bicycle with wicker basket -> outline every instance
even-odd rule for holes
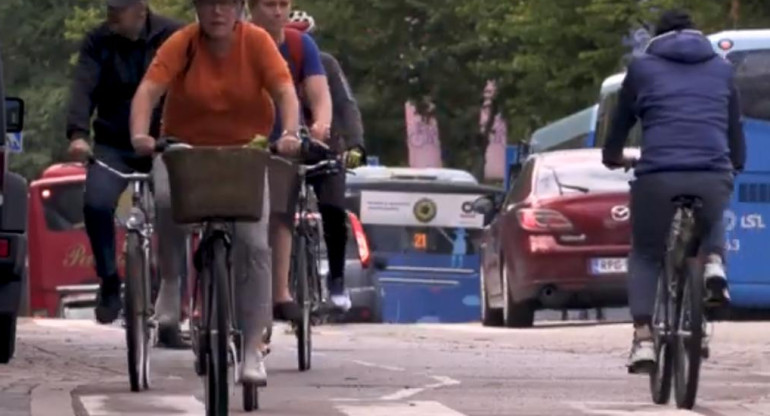
[[[242,382],[239,369],[243,361],[243,332],[235,323],[235,286],[230,262],[234,222],[240,221],[257,222],[265,214],[262,210],[264,179],[270,154],[260,149],[236,147],[191,147],[184,145],[173,145],[168,147],[162,156],[168,170],[173,216],[176,222],[182,224],[198,224],[200,228],[200,239],[194,256],[196,272],[192,290],[192,311],[198,311],[191,321],[191,335],[196,361],[196,372],[204,379],[207,416],[228,414],[229,372],[231,365],[234,384],[243,386],[243,404],[246,411],[258,409],[258,387],[265,386]]]

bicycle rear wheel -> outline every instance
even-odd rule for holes
[[[702,356],[702,345],[704,333],[703,327],[704,311],[703,302],[704,298],[703,281],[699,268],[694,260],[688,260],[684,268],[683,284],[680,300],[680,306],[677,317],[675,376],[676,403],[678,408],[692,409],[696,400]]]
[[[664,273],[659,278],[652,325],[652,330],[656,356],[656,364],[650,375],[650,387],[652,399],[655,404],[663,405],[669,403],[671,391],[674,350],[670,335],[672,326],[672,304],[668,289],[668,279],[664,267]]]
[[[147,282],[149,278],[147,272],[149,268],[148,259],[145,252],[140,235],[136,232],[129,232],[126,237],[125,256],[126,260],[125,273],[125,306],[124,313],[128,368],[129,378],[131,391],[138,392],[150,388],[149,373],[149,359],[150,341],[148,319],[148,303]]]
[[[206,416],[220,416],[228,414],[229,385],[228,370],[229,364],[228,360],[230,327],[229,312],[229,291],[228,287],[229,279],[225,243],[221,238],[217,238],[212,244],[211,260],[207,285],[209,289],[207,300],[209,306],[206,321],[208,332],[208,338],[206,356]]]
[[[298,358],[298,367],[300,371],[308,371],[311,367],[311,351],[312,347],[311,336],[311,316],[312,300],[310,297],[308,279],[308,257],[307,240],[305,236],[300,234],[294,243],[294,252],[292,268],[294,295],[296,301],[301,308],[301,320],[297,325],[296,329]]]

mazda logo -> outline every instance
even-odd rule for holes
[[[618,222],[628,221],[630,217],[630,209],[626,206],[620,205],[612,207],[610,212],[612,219]]]

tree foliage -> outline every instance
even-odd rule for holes
[[[622,69],[623,58],[629,51],[622,41],[634,28],[654,22],[658,11],[675,6],[691,10],[697,23],[706,32],[737,28],[770,27],[770,2],[763,0],[367,0],[295,0],[298,7],[309,10],[319,24],[318,44],[339,59],[363,110],[369,151],[390,164],[402,164],[406,159],[404,103],[412,100],[423,114],[434,116],[438,122],[446,165],[481,171],[489,131],[478,126],[485,84],[493,79],[498,87],[491,107],[504,115],[509,127],[509,142],[525,140],[533,129],[595,103],[599,85],[605,77]],[[24,154],[12,156],[12,167],[32,179],[47,165],[64,158],[64,114],[71,68],[81,36],[104,18],[103,0],[3,0],[0,4],[0,40],[3,44],[8,94],[20,96],[28,103]],[[154,10],[189,22],[193,19],[190,0],[150,0]]]

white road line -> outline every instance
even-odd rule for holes
[[[164,415],[168,414],[178,416],[198,416],[205,413],[205,406],[191,395],[151,395],[143,396],[139,402],[136,394],[118,394],[109,396],[97,395],[80,396],[80,401],[85,409],[88,416],[137,416]],[[132,407],[131,411],[121,410],[125,407]]]
[[[735,401],[699,401],[696,405],[696,409],[692,411],[676,409],[672,407],[658,406],[648,402],[570,402],[569,405],[584,415],[609,416],[698,416],[711,415],[715,413],[722,415],[739,416],[753,416],[770,415],[770,406],[763,399],[756,403],[750,403]]]
[[[434,401],[416,401],[407,403],[378,403],[367,405],[338,405],[337,410],[348,416],[465,416],[465,415]]]
[[[402,372],[406,370],[404,368],[379,364],[361,360],[350,360],[354,363],[362,366],[397,372]]]
[[[460,384],[460,381],[451,378],[446,376],[429,376],[437,382],[433,383],[417,388],[406,388],[398,391],[392,394],[386,395],[381,397],[380,400],[385,401],[394,401],[403,400],[423,392],[427,390],[431,390]]]
[[[73,389],[78,385],[74,383],[58,383],[55,385],[50,385],[44,384],[36,387],[31,391],[30,408],[31,416],[48,416],[52,415],[65,416],[75,416],[73,408],[73,399],[71,393]]]

